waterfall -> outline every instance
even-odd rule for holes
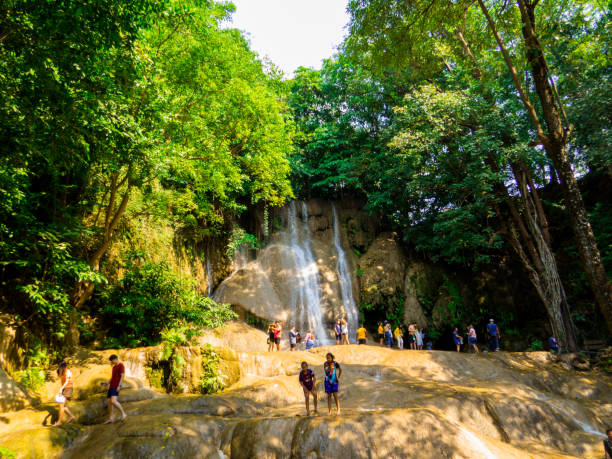
[[[206,260],[206,270],[208,285],[207,290],[207,294],[209,298],[211,298],[213,293],[213,279],[212,270],[209,257]]]
[[[335,204],[332,203],[333,229],[333,239],[337,254],[337,262],[336,269],[338,274],[340,286],[343,305],[349,330],[349,339],[358,327],[359,317],[357,307],[354,300],[351,276],[349,271],[345,253],[342,247],[340,237],[340,226]]]
[[[302,216],[306,224],[298,225],[296,204],[293,200],[288,207],[289,245],[291,249],[298,284],[293,296],[293,309],[300,326],[305,326],[313,331],[320,345],[329,343],[329,338],[322,321],[321,300],[319,292],[318,267],[312,253],[310,241],[310,231],[307,223],[308,215],[306,203],[301,203]],[[299,225],[304,227],[301,238]]]

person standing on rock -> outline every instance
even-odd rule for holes
[[[110,382],[106,384],[109,386],[107,394],[108,418],[103,424],[109,424],[114,422],[113,413],[113,408],[117,408],[121,414],[121,418],[122,422],[127,416],[118,400],[119,391],[121,389],[125,374],[125,369],[123,364],[118,361],[117,355],[112,354],[109,359],[112,367],[112,372]]]
[[[348,325],[347,321],[343,318],[342,317],[341,321],[342,344],[346,344],[346,345],[350,344],[348,337],[348,333],[349,333],[348,329]]]
[[[307,330],[307,332],[305,338],[305,349],[308,350],[313,348],[314,346],[314,336],[311,330]]]
[[[393,341],[391,329],[391,326],[389,322],[385,322],[384,328],[385,344],[387,347],[391,348],[392,346]]]
[[[334,327],[336,339],[336,344],[339,345],[341,344],[342,336],[342,328],[340,319],[337,319]]]
[[[282,326],[279,321],[275,321],[274,338],[274,342],[277,351],[280,351],[280,345],[282,330]]]
[[[64,412],[70,417],[66,422],[67,425],[75,419],[75,417],[67,407],[67,402],[71,400],[73,395],[73,389],[72,374],[66,361],[62,360],[58,366],[57,373],[60,378],[62,385],[55,400],[58,402],[59,408],[58,419],[52,426],[57,426],[61,425]]]
[[[489,348],[490,352],[500,351],[499,345],[500,333],[498,326],[494,323],[494,319],[490,319],[487,328],[487,332],[489,339]]]
[[[459,352],[461,351],[462,338],[459,332],[458,327],[455,327],[453,333],[453,339],[456,346],[456,351]]]
[[[304,392],[306,409],[307,416],[311,415],[310,414],[310,409],[309,404],[310,394],[312,394],[314,403],[314,414],[318,415],[317,407],[316,378],[314,372],[308,368],[308,364],[305,361],[301,363],[301,371],[299,375],[299,382],[302,387]]]
[[[424,336],[423,329],[421,328],[417,328],[416,335],[416,346],[417,350],[422,350],[423,348],[423,340]]]
[[[268,326],[268,331],[267,329],[268,337],[268,352],[272,351],[274,347],[274,332],[276,327],[276,323],[270,323]]]
[[[610,428],[606,430],[607,439],[603,440],[605,456],[605,459],[612,459],[612,428]]]
[[[358,344],[366,344],[367,332],[363,323],[361,326],[358,330],[357,328],[356,336]]]
[[[334,359],[333,353],[326,353],[326,361],[324,364],[324,369],[325,377],[324,381],[325,391],[327,395],[328,403],[328,414],[331,415],[332,405],[331,399],[334,398],[336,406],[336,414],[340,415],[340,409],[338,395],[339,383],[339,379],[342,373],[341,367]]]
[[[377,331],[378,333],[378,337],[380,345],[383,345],[384,333],[383,323],[379,322]]]
[[[415,323],[410,323],[408,330],[408,332],[409,348],[412,350],[416,350],[416,333],[417,329]]]
[[[479,353],[479,350],[477,344],[477,335],[475,329],[473,325],[469,325],[468,328],[468,343],[470,347],[470,351],[475,351],[473,352]]]
[[[298,333],[296,332],[296,328],[294,325],[289,331],[290,351],[295,351],[297,344]]]

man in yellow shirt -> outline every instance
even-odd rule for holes
[[[361,326],[357,331],[356,334],[357,336],[358,344],[366,344],[367,333],[363,323]]]
[[[398,349],[403,349],[403,333],[400,327],[398,325],[394,331],[394,336]]]

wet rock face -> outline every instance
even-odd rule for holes
[[[475,458],[601,457],[601,436],[612,419],[612,378],[593,372],[567,370],[544,352],[520,354],[501,353],[478,355],[450,352],[396,351],[376,346],[342,346],[320,347],[310,351],[287,352],[245,351],[241,335],[257,338],[264,334],[239,324],[233,324],[202,339],[236,343],[239,350],[219,350],[225,360],[236,362],[240,368],[240,379],[223,392],[211,396],[193,395],[168,395],[153,391],[134,375],[138,373],[134,364],[130,388],[121,392],[120,399],[129,416],[124,422],[108,425],[99,424],[105,419],[104,397],[96,394],[70,404],[79,424],[57,428],[41,427],[54,419],[55,407],[52,403],[15,412],[0,414],[0,445],[10,448],[22,457],[104,458],[167,457],[297,458],[332,457],[371,458]],[[327,401],[322,382],[325,354],[331,351],[342,368],[339,395],[342,414],[327,416]],[[305,417],[303,392],[298,383],[299,365],[305,360],[317,377],[319,417]],[[76,374],[85,375],[87,365],[96,366],[93,354],[73,367]],[[146,363],[146,348],[120,352],[126,361],[139,355]]]

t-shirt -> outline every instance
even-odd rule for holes
[[[383,334],[384,330],[382,326],[383,325],[379,325],[378,329],[378,333],[381,334]]]
[[[278,326],[278,327],[274,329],[274,338],[279,338],[282,330],[280,326]]]
[[[549,340],[549,344],[551,348],[556,348],[558,347],[558,343],[555,337],[550,337]]]
[[[397,327],[394,331],[394,335],[396,339],[398,338],[400,333],[399,331],[399,327]]]
[[[329,362],[326,361],[324,364],[325,380],[329,383],[336,383],[337,381],[337,371],[340,367],[340,365],[336,362],[335,361]]]
[[[416,327],[413,327],[415,326],[411,324],[408,329],[409,333],[410,334],[414,335],[416,332]]]
[[[111,388],[118,388],[121,379],[121,375],[125,373],[124,365],[121,363],[119,363],[112,367],[112,374],[109,386]]]
[[[305,374],[304,371],[300,371],[299,377],[299,381],[309,390],[312,390],[313,386],[314,373],[311,369],[307,369]]]
[[[335,333],[338,335],[342,334],[341,333],[341,325],[339,324],[335,324]]]
[[[67,368],[61,378],[61,382],[65,389],[70,388],[73,386],[72,379],[72,374],[70,370],[68,369]]]
[[[290,330],[289,332],[289,336],[290,344],[296,344],[297,342],[297,332]]]
[[[493,323],[489,323],[487,326],[487,330],[490,336],[497,336],[498,334],[498,330],[497,325]]]
[[[471,338],[477,338],[477,336],[474,328],[469,328],[468,332],[468,336]]]
[[[359,327],[361,328],[357,329],[357,339],[362,340],[362,339],[366,339],[366,329],[363,327]]]

